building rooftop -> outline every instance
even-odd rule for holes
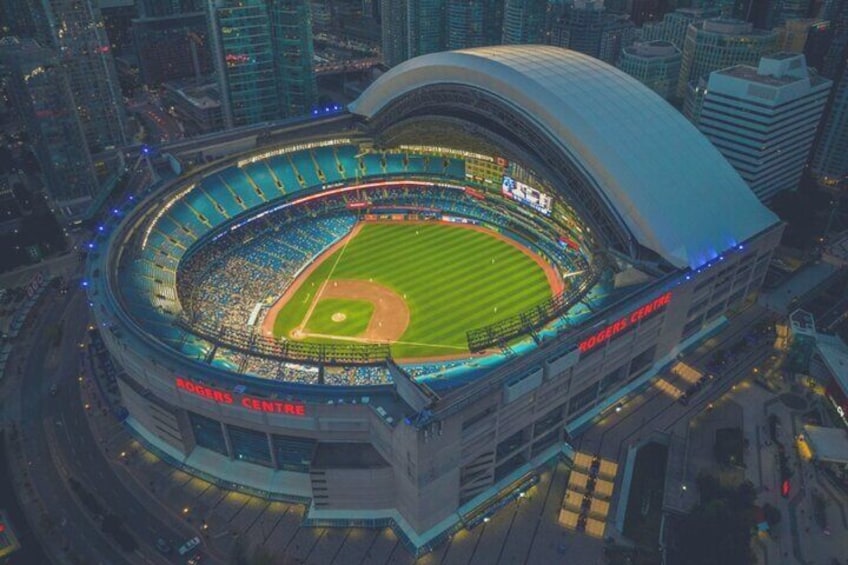
[[[663,58],[676,56],[680,56],[681,52],[673,43],[662,40],[656,40],[644,42],[636,42],[622,50],[629,55],[650,58]]]

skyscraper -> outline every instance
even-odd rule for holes
[[[780,38],[776,31],[755,30],[750,23],[734,19],[714,18],[690,24],[684,41],[681,68],[676,94],[681,98],[686,96],[689,81],[696,82],[713,71],[740,64],[753,65],[763,56],[777,51]]]
[[[382,50],[384,63],[388,66],[394,66],[409,58],[407,15],[407,0],[381,0],[381,20]]]
[[[506,45],[513,44],[539,44],[548,42],[546,35],[548,25],[547,18],[549,6],[548,0],[505,0],[502,39],[502,43]]]
[[[409,58],[444,50],[446,45],[446,10],[445,0],[406,0],[407,12],[407,26],[408,54]]]
[[[603,0],[575,0],[571,3],[555,7],[550,40],[551,44],[572,49],[612,64],[616,62],[623,48],[632,42],[634,35],[634,26],[627,16],[609,13],[605,10]]]
[[[646,42],[637,42],[630,46],[624,48],[617,64],[618,68],[635,78],[663,97],[668,99],[674,95],[680,70],[681,60],[681,51],[669,41],[655,40]]]
[[[768,202],[780,191],[797,189],[807,161],[832,83],[807,69],[803,54],[779,53],[761,58],[758,67],[740,65],[712,72],[709,77],[697,126],[734,167],[762,202]]]
[[[166,81],[207,74],[212,71],[212,59],[209,47],[207,19],[202,12],[170,15],[150,18],[146,17],[134,20],[132,27],[133,42],[138,58],[138,65],[142,82],[152,86],[157,86]]]
[[[447,0],[447,49],[458,49],[500,44],[502,33],[504,0]]]
[[[308,1],[302,0],[208,0],[208,13],[212,53],[220,85],[224,127],[235,127],[307,113],[315,102],[315,89],[312,68],[312,40]]]
[[[682,51],[689,24],[702,22],[706,18],[717,17],[720,13],[718,9],[687,8],[680,8],[672,12],[666,14],[661,22],[646,22],[641,29],[641,37],[642,41],[661,40],[670,42]]]
[[[74,101],[67,69],[55,51],[42,47],[33,39],[18,39],[12,35],[0,39],[0,66],[7,79],[8,92],[14,106],[25,123],[33,149],[40,164],[48,195],[54,206],[66,220],[82,216],[97,193],[99,187],[78,115],[74,110]]]
[[[85,134],[86,143],[93,154],[110,147],[122,145],[126,140],[126,127],[123,103],[111,50],[98,4],[95,0],[52,0],[40,2],[29,0],[4,0],[8,10],[16,14],[15,19],[9,23],[13,33],[34,37],[42,46],[52,48],[59,54],[61,63],[66,67],[75,106]]]
[[[313,66],[313,42],[309,0],[272,0],[269,4],[270,27],[278,96],[283,116],[294,116],[308,114],[317,100],[317,94]]]
[[[831,23],[831,41],[824,55],[820,70],[822,75],[834,81],[834,87],[820,131],[812,166],[813,171],[824,185],[845,186],[848,178],[848,0],[833,0],[827,13]]]

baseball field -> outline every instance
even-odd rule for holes
[[[447,357],[467,353],[466,331],[524,311],[547,298],[557,290],[558,276],[544,262],[510,240],[484,229],[439,223],[388,222],[384,223],[360,223],[352,232],[305,271],[269,314],[274,336],[319,342],[336,341],[389,342],[395,358]]]

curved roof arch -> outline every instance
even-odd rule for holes
[[[549,46],[532,45],[487,47],[425,55],[404,62],[383,75],[349,106],[349,110],[370,120],[394,100],[428,86],[454,84],[488,92],[543,129],[568,158],[573,159],[587,172],[613,213],[621,219],[638,242],[679,268],[700,266],[779,221],[757,198],[727,161],[699,131],[662,98],[630,76],[598,60],[573,51]]]

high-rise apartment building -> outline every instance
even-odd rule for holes
[[[99,191],[99,186],[78,114],[74,109],[74,99],[67,69],[56,52],[41,46],[33,39],[18,39],[12,35],[0,39],[0,73],[6,77],[7,91],[14,107],[20,115],[30,136],[32,146],[41,167],[47,193],[52,204],[66,221],[82,217]]]
[[[447,0],[447,14],[446,18],[447,32],[447,48],[452,50],[466,48],[496,45],[500,43],[502,35],[504,0]]]
[[[407,25],[408,57],[412,58],[417,56],[442,51],[446,48],[446,0],[406,0],[407,12]]]
[[[848,0],[834,0],[827,7],[825,14],[829,19],[831,24],[828,33],[830,40],[823,55],[820,71],[822,75],[834,81],[834,87],[820,131],[812,166],[812,170],[818,177],[821,183],[830,186],[848,187]]]
[[[641,29],[641,39],[644,41],[661,40],[670,42],[675,45],[678,49],[682,50],[687,31],[690,24],[699,23],[706,19],[716,17],[721,13],[717,8],[681,8],[665,15],[662,21],[645,23]]]
[[[317,101],[317,91],[313,69],[313,58],[314,54],[309,0],[273,0],[269,4],[270,27],[278,96],[283,116],[307,115]]]
[[[809,36],[813,30],[825,23],[821,20],[812,18],[786,20],[782,27],[778,28],[781,38],[781,51],[799,53],[803,53]],[[808,58],[808,65],[810,63]]]
[[[409,58],[407,0],[381,0],[380,8],[381,18],[382,50],[384,63],[388,66],[394,66]]]
[[[682,56],[680,50],[670,42],[661,40],[643,42],[637,42],[630,46],[624,48],[617,64],[618,68],[629,74],[666,99],[671,98],[675,94]]]
[[[211,48],[220,86],[223,119],[225,127],[235,127],[307,113],[315,103],[316,93],[312,68],[312,51],[311,21],[308,0],[208,0],[208,12]]]
[[[505,0],[502,36],[502,43],[506,45],[513,44],[535,44],[548,43],[547,33],[548,29],[547,15],[549,10],[549,0]]]
[[[689,25],[682,50],[681,70],[677,87],[677,96],[682,97],[686,96],[688,86],[690,81],[694,82],[714,71],[736,65],[755,65],[761,57],[777,51],[780,39],[777,31],[756,30],[749,22],[724,18],[713,18]]]
[[[198,12],[156,17],[145,17],[134,20],[132,28],[133,43],[138,57],[138,66],[142,81],[148,85],[158,87],[162,82],[209,74],[213,69],[211,53],[209,48],[207,20],[202,11]]]
[[[832,82],[808,70],[803,54],[779,53],[761,58],[758,67],[739,65],[710,73],[696,125],[734,167],[762,202],[768,202],[780,191],[797,189],[804,168],[807,163]]]
[[[569,48],[602,60],[611,64],[615,63],[623,48],[633,42],[635,29],[628,16],[608,13],[605,9],[603,0],[575,0],[571,3],[559,6],[553,11],[553,19],[550,43],[557,46]]]
[[[15,15],[15,19],[9,22],[12,33],[35,38],[42,46],[53,49],[59,54],[61,63],[66,67],[75,106],[85,134],[86,143],[93,154],[108,148],[121,145],[126,141],[126,125],[122,94],[120,90],[111,49],[98,3],[94,0],[53,0],[38,2],[30,0],[3,0],[7,10]]]

